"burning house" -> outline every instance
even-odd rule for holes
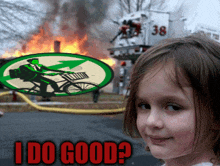
[[[84,0],[77,1],[73,2],[68,2],[62,3],[58,0],[53,2],[49,1],[46,2],[52,7],[52,15],[48,16],[49,18],[40,26],[36,32],[30,35],[26,40],[22,46],[19,47],[22,49],[11,52],[12,51],[6,51],[1,57],[0,64],[1,66],[12,59],[32,54],[44,53],[53,52],[57,52],[77,54],[83,55],[95,58],[100,60],[104,62],[114,69],[115,65],[115,60],[114,60],[108,56],[108,51],[104,52],[101,46],[103,44],[99,40],[91,38],[89,32],[90,25],[88,23],[92,24],[93,23],[100,22],[105,18],[99,18],[95,20],[94,18],[97,14],[93,16],[89,11],[83,2]],[[106,6],[106,2],[102,1],[101,4],[93,2],[92,7]]]

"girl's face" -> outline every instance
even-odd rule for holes
[[[191,153],[194,138],[195,126],[195,115],[193,95],[193,91],[191,87],[187,86],[186,79],[183,87],[183,91],[169,79],[167,72],[169,73],[169,69],[173,69],[173,65],[169,65],[164,68],[155,74],[157,75],[146,74],[143,79],[140,83],[138,90],[136,103],[137,117],[137,127],[140,134],[149,147],[151,152],[154,157],[162,159],[170,159],[179,157],[187,155]],[[184,81],[184,78],[179,80]]]

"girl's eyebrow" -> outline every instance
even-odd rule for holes
[[[139,102],[137,103],[142,102],[149,102],[145,99],[147,98],[141,98],[138,96],[137,95],[136,100],[135,102]]]
[[[170,102],[174,102],[185,103],[189,100],[187,98],[179,97],[181,96],[169,95],[165,95],[161,97],[160,97],[157,102],[165,102],[163,101]],[[148,99],[144,97],[141,97],[137,96],[136,98],[136,102],[140,103],[141,102],[148,102]]]

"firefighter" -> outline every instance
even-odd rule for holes
[[[117,34],[110,42],[111,43],[120,35],[122,34],[122,38],[127,38],[127,33],[129,30],[129,25],[128,25],[126,20],[124,20],[121,27],[119,28],[119,32]]]
[[[141,23],[140,22],[136,23],[131,20],[128,21],[128,24],[129,28],[130,26],[129,33],[131,37],[136,36],[140,35],[138,34],[141,33]]]
[[[122,38],[127,38],[127,32],[128,32],[130,27],[129,26],[126,20],[125,21],[124,19],[123,24],[120,28],[120,32],[121,31],[123,35]]]
[[[93,92],[93,99],[94,103],[97,103],[98,101],[98,99],[100,95],[99,89],[98,89],[94,91]]]

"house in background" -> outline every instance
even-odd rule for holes
[[[193,29],[192,33],[200,33],[204,34],[214,40],[218,42],[220,42],[220,30],[218,30],[218,28],[207,26],[209,25],[199,24],[198,24],[194,30]]]

